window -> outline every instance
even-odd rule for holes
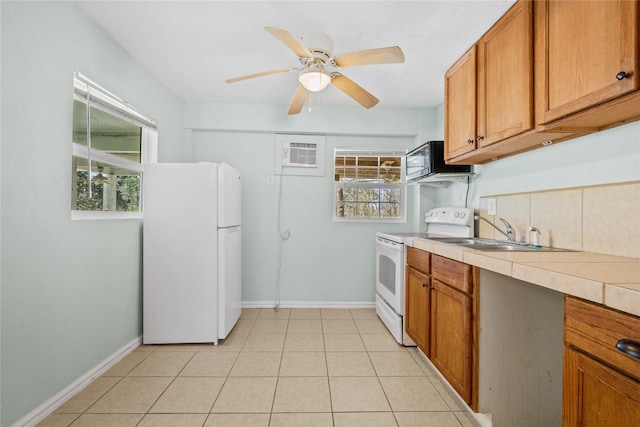
[[[72,218],[77,219],[115,218],[141,217],[141,197],[143,164],[156,161],[157,133],[157,125],[155,120],[138,111],[119,98],[89,80],[78,73],[74,73],[71,200]]]
[[[334,152],[334,220],[343,220],[404,222],[406,218],[406,208],[404,178],[404,155],[407,151],[376,149],[378,150],[353,150],[336,148]]]

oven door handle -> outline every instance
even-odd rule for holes
[[[391,249],[400,251],[403,245],[399,243],[389,241],[381,238],[377,238],[377,244],[378,244],[385,247],[391,248]]]

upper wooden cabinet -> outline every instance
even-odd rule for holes
[[[558,119],[635,91],[639,88],[638,63],[638,2],[626,0],[610,1],[541,1],[536,4],[536,37],[537,96],[536,103],[538,121],[543,125]]]
[[[445,76],[445,159],[448,160],[475,149],[476,131],[476,111],[477,105],[476,74],[476,56],[477,48],[475,45],[448,70]]]
[[[478,42],[478,84],[477,137],[478,147],[483,147],[533,128],[533,20],[532,2],[517,2]]]
[[[532,2],[522,1],[517,3],[459,60],[449,69],[445,76],[445,159],[449,160],[529,130],[533,128],[533,36],[532,19],[533,13]]]
[[[630,0],[564,1],[557,0],[519,1],[445,74],[445,160],[455,164],[478,164],[559,142],[640,119],[640,1]]]

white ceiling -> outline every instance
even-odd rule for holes
[[[265,26],[285,28],[298,37],[321,33],[330,37],[335,45],[334,54],[397,45],[401,47],[405,55],[405,63],[345,68],[341,72],[380,99],[378,107],[407,108],[436,107],[444,101],[443,77],[446,70],[513,4],[513,0],[487,1],[482,0],[416,1],[115,1],[85,1],[77,1],[79,7],[165,85],[185,101],[283,105],[288,105],[297,86],[297,73],[285,73],[229,84],[223,82],[228,78],[280,68],[300,66],[297,57],[282,43],[264,30]],[[325,106],[358,106],[353,100],[334,87],[330,86],[322,92],[312,95],[311,104]]]

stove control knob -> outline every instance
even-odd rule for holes
[[[460,214],[457,210],[454,215],[456,219],[457,218],[458,218]]]
[[[463,219],[466,215],[466,213],[462,212],[460,214],[460,218]]]

